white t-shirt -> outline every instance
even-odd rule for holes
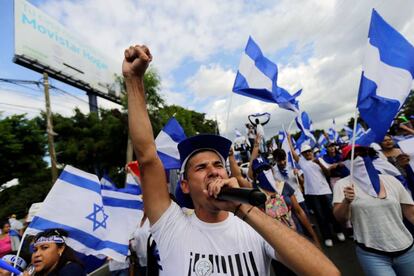
[[[306,159],[302,156],[300,156],[298,164],[303,172],[304,176],[304,183],[305,195],[319,195],[332,194],[331,190],[322,170],[319,165],[312,161]]]
[[[371,248],[387,252],[393,252],[403,250],[413,243],[413,237],[403,224],[402,215],[401,204],[407,204],[414,205],[412,198],[397,179],[389,175],[379,175],[381,181],[384,185],[386,192],[386,198],[382,199],[376,198],[371,196],[356,185],[354,186],[356,196],[351,205],[351,219],[354,229],[354,239],[359,243]],[[350,175],[338,181],[334,188],[333,203],[342,203],[344,198],[343,188],[350,184]]]
[[[170,206],[156,223],[150,229],[160,254],[160,264],[162,268],[159,275],[191,275],[195,276],[208,275],[270,275],[270,260],[275,257],[275,251],[257,232],[246,223],[230,213],[228,218],[218,223],[207,223],[199,220],[195,214],[189,216],[185,215],[176,203],[172,202]]]
[[[24,226],[23,225],[20,221],[14,218],[10,218],[9,221],[10,227],[11,229],[19,231],[19,230],[23,229]]]
[[[262,136],[260,137],[265,138],[264,128],[263,127],[261,124],[257,124],[256,127],[256,129],[257,135]]]
[[[282,181],[287,183],[295,190],[294,194],[296,198],[298,203],[300,203],[304,201],[304,197],[302,192],[300,189],[298,182],[294,173],[292,169],[287,169],[287,175],[286,177],[282,175],[277,166],[278,165],[274,165],[272,169],[273,173],[273,175],[276,181]],[[303,173],[300,169],[299,171],[299,175],[303,174]]]
[[[147,243],[150,232],[149,233],[150,226],[149,221],[147,218],[146,220],[142,226],[143,227],[138,227],[134,233],[134,240],[133,238],[134,244],[133,242],[134,249],[138,258],[139,263],[141,267],[146,267],[147,265]]]

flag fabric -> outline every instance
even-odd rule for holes
[[[97,176],[85,172],[70,166],[66,166],[44,201],[41,208],[30,224],[27,230],[30,235],[51,228],[63,228],[70,234],[66,241],[74,250],[86,255],[92,255],[100,257],[108,256],[118,261],[124,261],[128,255],[129,240],[136,229],[142,216],[143,203],[136,195],[110,189],[103,189]]]
[[[176,119],[173,116],[167,123],[157,136],[155,140],[158,155],[160,158],[166,170],[171,169],[180,169],[180,159],[178,149],[178,143],[187,138],[183,129]]]
[[[130,173],[127,173],[126,181],[125,184],[125,188],[121,189],[118,189],[118,191],[132,194],[137,195],[142,195],[142,191],[140,182]]]
[[[276,142],[273,136],[272,141],[272,150],[276,150],[278,147]]]
[[[377,134],[376,136],[375,132],[370,129],[367,129],[369,130],[365,131],[361,134],[356,134],[357,136],[355,142],[355,144],[363,146],[369,146],[376,141]]]
[[[375,141],[380,143],[391,125],[393,120],[409,94],[412,84],[414,73],[414,47],[399,33],[391,26],[373,9],[372,13],[367,45],[361,78],[359,90],[357,106],[361,116],[375,135]]]
[[[316,139],[311,131],[312,130],[311,127],[312,124],[310,118],[306,112],[305,111],[301,111],[295,119],[296,123],[298,127],[306,137],[310,139],[312,143],[310,144],[313,145],[317,143]]]
[[[353,165],[354,169],[353,181],[363,190],[371,196],[378,197],[380,189],[380,181],[379,177],[378,172],[374,166],[373,161],[370,157],[361,157],[359,156],[354,159]],[[351,171],[351,164],[350,160],[346,160],[344,163],[347,168]]]
[[[107,174],[104,174],[103,177],[102,177],[100,182],[103,188],[114,189],[116,189],[116,185],[115,185]]]
[[[322,146],[328,143],[328,141],[325,136],[325,135],[321,133],[318,139],[318,143],[321,147]]]
[[[250,37],[249,38],[245,50],[242,56],[233,87],[233,92],[238,94],[256,99],[261,101],[278,104],[282,108],[294,111],[298,111],[298,101],[295,99],[301,94],[302,90],[300,90],[293,95],[290,95],[289,92],[282,88],[277,86],[278,69],[277,65],[264,56],[258,44]]]
[[[288,137],[285,131],[280,131],[279,134],[279,140],[281,147],[285,152],[287,157],[287,169],[289,170],[294,168],[293,158],[288,141]],[[292,140],[292,145],[294,145],[294,144]],[[293,140],[293,138],[291,139]]]
[[[336,130],[335,118],[334,120],[333,118],[332,126],[333,127],[329,128],[328,133],[329,142],[333,142],[335,143],[339,142],[339,134]]]
[[[356,139],[358,139],[362,137],[367,131],[362,127],[360,123],[357,123],[356,130]],[[353,133],[353,129],[347,126],[345,126],[343,127],[349,139],[352,139]]]

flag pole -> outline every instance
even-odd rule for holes
[[[232,98],[233,94],[232,92],[230,96],[229,103],[227,112],[226,121],[226,131],[228,134],[229,135],[228,125],[229,117],[230,110],[232,102]]]
[[[353,187],[354,166],[353,165],[354,161],[355,145],[356,137],[356,133],[357,121],[358,111],[357,107],[355,107],[354,116],[354,122],[352,138],[351,147],[351,159],[350,178],[351,186]]]
[[[289,134],[291,132],[291,128],[294,122],[295,122],[295,118],[293,118],[289,124],[288,129]],[[283,129],[286,134],[286,131],[283,124],[282,125]]]
[[[15,260],[13,264],[13,268],[14,266],[16,269],[18,258],[20,255],[23,245],[25,239],[28,234],[26,230],[25,231],[22,236],[21,241],[19,245],[18,251],[17,251]],[[14,274],[12,273],[11,275],[13,276]]]

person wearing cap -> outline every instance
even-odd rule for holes
[[[189,138],[179,143],[178,148],[180,155],[182,179],[181,184],[182,192],[190,197],[194,206],[194,213],[188,216],[184,214],[177,204],[170,200],[163,166],[157,154],[151,125],[146,107],[143,80],[144,73],[152,58],[149,49],[145,46],[136,45],[126,49],[124,54],[123,69],[128,96],[129,125],[131,138],[141,170],[142,186],[145,209],[151,226],[150,230],[158,247],[160,258],[160,275],[236,275],[240,274],[261,275],[269,275],[271,258],[276,257],[298,274],[307,275],[339,275],[339,271],[315,246],[281,223],[269,217],[256,207],[231,201],[216,200],[223,186],[239,187],[236,178],[229,178],[224,165],[232,142],[223,137],[214,135],[200,135]]]
[[[397,275],[404,276],[413,275],[414,269],[414,256],[413,237],[403,223],[402,215],[414,224],[414,202],[408,193],[396,178],[390,175],[378,174],[372,162],[376,155],[375,149],[355,145],[355,158],[353,162],[353,179],[349,176],[338,181],[334,188],[334,214],[337,219],[342,222],[350,219],[354,229],[354,239],[356,243],[356,255],[366,275]],[[343,159],[347,160],[347,164],[350,168],[351,144],[343,148]]]
[[[23,272],[27,266],[27,262],[21,257],[17,256],[13,254],[8,254],[4,256],[0,259],[2,260],[9,264],[14,266],[14,263],[16,263],[16,268],[21,272]],[[8,270],[1,268],[0,269],[0,276],[10,276],[12,273]]]
[[[297,154],[291,142],[290,134],[288,134],[288,141],[293,158],[299,165],[303,172],[304,178],[305,197],[307,202],[314,212],[325,246],[329,247],[333,247],[333,236],[331,230],[331,226],[333,227],[339,241],[344,241],[345,237],[343,233],[340,225],[335,219],[332,212],[332,192],[326,178],[329,174],[329,170],[322,164],[319,158],[315,158],[310,145],[306,144],[302,144],[301,149],[301,157]]]
[[[48,229],[39,233],[34,237],[32,246],[33,254],[32,252],[31,262],[35,269],[35,275],[54,276],[82,276],[86,275],[83,265],[76,256],[74,250],[66,244],[65,240],[68,235],[67,232],[61,229]]]

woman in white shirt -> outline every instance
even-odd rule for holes
[[[354,174],[352,184],[349,176],[338,181],[334,188],[334,214],[337,220],[343,222],[350,219],[354,228],[354,238],[357,244],[356,253],[360,263],[366,275],[400,275],[404,276],[413,275],[414,271],[414,255],[413,238],[403,223],[402,214],[412,223],[414,223],[414,202],[408,193],[394,176],[378,174],[371,161],[377,153],[371,148],[355,146]],[[351,145],[343,148],[343,157],[349,160]]]

